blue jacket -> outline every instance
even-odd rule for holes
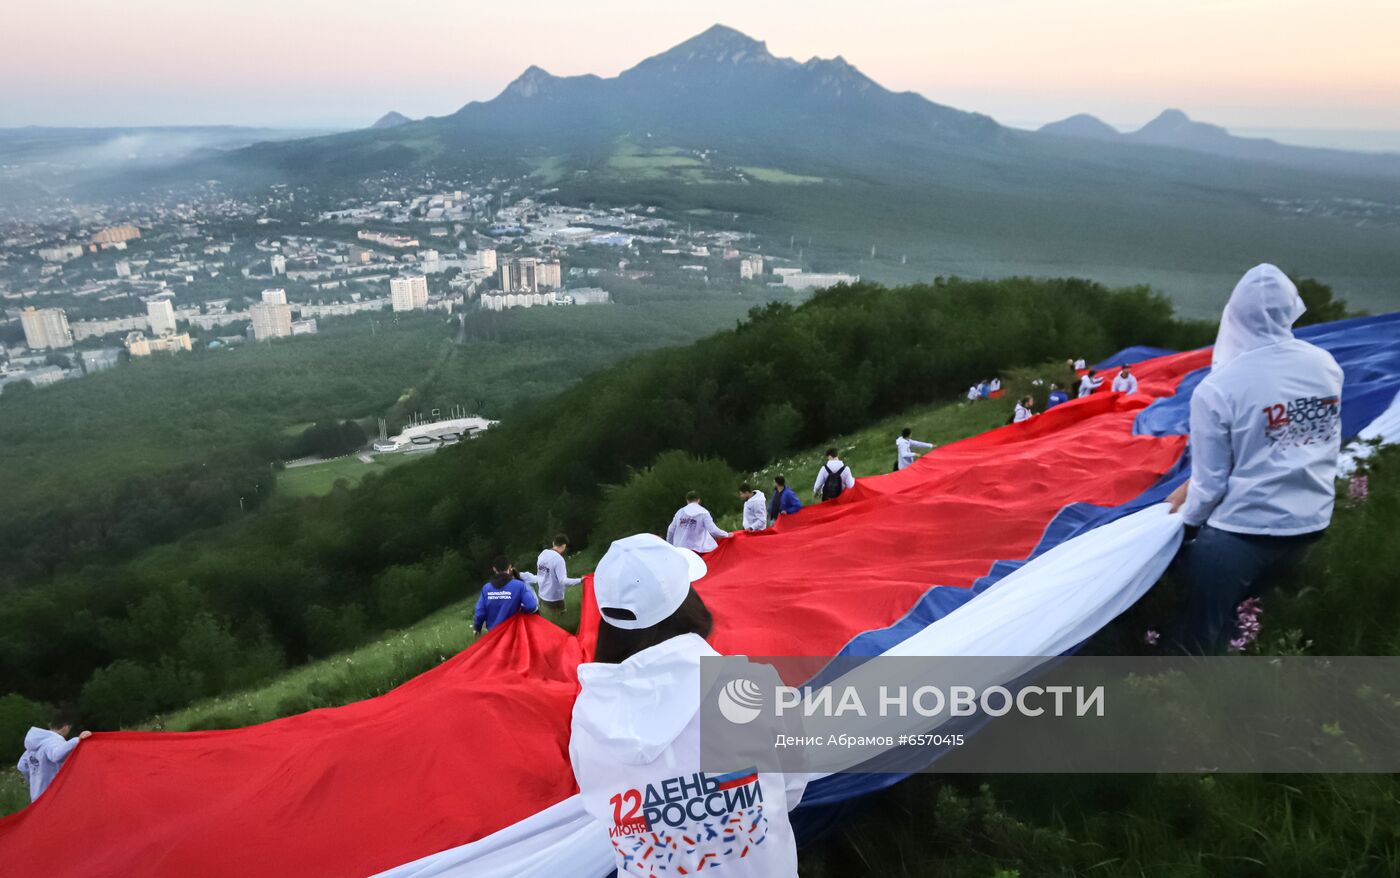
[[[489,580],[483,587],[475,609],[474,628],[479,633],[483,627],[492,629],[519,612],[533,613],[538,611],[538,601],[535,592],[521,580],[514,578],[498,587]]]
[[[789,487],[785,487],[781,492],[775,492],[769,506],[769,514],[771,518],[776,520],[779,514],[792,514],[802,509],[803,505],[794,491]]]
[[[1068,394],[1060,390],[1055,390],[1049,394],[1046,407],[1048,409],[1057,405],[1068,401]]]

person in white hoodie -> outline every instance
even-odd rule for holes
[[[1190,404],[1191,477],[1168,498],[1173,511],[1179,511],[1187,527],[1200,527],[1194,539],[1183,548],[1180,566],[1189,591],[1187,647],[1215,653],[1224,646],[1236,609],[1267,573],[1296,561],[1303,550],[1329,526],[1333,509],[1341,432],[1342,371],[1330,353],[1292,336],[1292,325],[1306,309],[1293,283],[1278,268],[1264,263],[1248,271],[1236,286],[1224,310],[1208,376],[1195,389]]]
[[[1138,381],[1127,364],[1122,364],[1120,371],[1114,378],[1111,387],[1112,392],[1132,394],[1137,392],[1138,388]]]
[[[750,532],[764,531],[768,526],[766,501],[762,492],[755,489],[746,482],[740,485],[738,491],[740,497],[743,501],[742,514],[742,521],[744,530]]]
[[[903,470],[909,466],[916,460],[918,456],[914,448],[931,449],[935,447],[930,443],[912,439],[912,428],[904,427],[895,442],[897,454],[896,465],[896,471]]]
[[[534,578],[534,583],[537,587],[540,605],[556,616],[562,615],[565,610],[565,588],[581,585],[582,578],[569,578],[563,553],[568,549],[569,541],[567,535],[559,534],[553,539],[551,547],[542,550],[537,559],[537,571]]]
[[[580,692],[574,706],[569,755],[585,809],[608,831],[619,876],[675,876],[713,869],[726,878],[792,878],[797,875],[796,846],[788,816],[805,791],[806,776],[754,771],[718,775],[701,771],[700,722],[700,659],[719,655],[706,641],[713,618],[691,584],[705,575],[705,563],[692,552],[674,548],[653,535],[641,534],[614,542],[594,573],[595,594],[602,618],[593,662],[579,665]]]
[[[1012,423],[1020,423],[1030,419],[1034,414],[1033,408],[1034,402],[1032,397],[1028,395],[1017,400],[1012,417]]]
[[[1098,378],[1095,370],[1088,370],[1081,380],[1079,386],[1077,396],[1079,398],[1084,398],[1089,396],[1103,384],[1103,378]]]
[[[666,541],[677,547],[688,549],[700,553],[706,553],[717,548],[717,539],[729,538],[731,534],[716,525],[710,512],[701,505],[701,496],[693,491],[686,494],[686,505],[677,511],[667,531]]]
[[[25,749],[16,768],[25,777],[29,787],[31,802],[37,799],[49,786],[66,760],[81,741],[89,737],[91,733],[85,730],[75,737],[67,738],[71,731],[71,722],[60,721],[49,729],[30,727],[23,740]]]

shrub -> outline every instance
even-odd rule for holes
[[[670,451],[659,455],[651,467],[632,473],[625,484],[606,487],[599,515],[598,530],[608,541],[632,534],[646,532],[663,534],[676,510],[685,503],[685,496],[690,491],[697,491],[712,503],[735,495],[739,481],[737,474],[724,462],[711,458],[699,459],[680,451]]]

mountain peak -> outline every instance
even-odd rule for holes
[[[716,51],[767,53],[766,43],[755,39],[733,28],[720,24],[716,24],[701,33],[681,43],[672,50],[701,51],[705,52]]]
[[[699,34],[658,55],[651,57],[638,66],[649,64],[685,64],[708,63],[715,64],[770,63],[776,60],[769,52],[765,42],[754,39],[737,30],[721,24],[716,24]]]
[[[1167,109],[1132,135],[1144,141],[1172,145],[1205,139],[1223,140],[1233,137],[1222,127],[1193,120],[1183,111],[1176,109]]]
[[[1195,124],[1183,110],[1169,108],[1164,110],[1143,128],[1157,128],[1161,129],[1182,127]]]
[[[383,129],[395,127],[412,122],[413,120],[396,111],[390,111],[381,117],[369,127],[373,129]]]
[[[1040,133],[1069,137],[1096,139],[1116,139],[1121,136],[1118,131],[1095,116],[1085,113],[1080,113],[1059,121],[1046,124],[1039,129]]]
[[[531,98],[539,94],[551,84],[558,79],[537,65],[531,65],[502,91],[501,97]]]
[[[815,77],[815,85],[825,92],[839,96],[851,93],[861,93],[880,87],[843,57],[839,55],[829,59],[813,57],[802,65],[804,70]]]

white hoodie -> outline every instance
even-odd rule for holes
[[[1208,524],[1235,533],[1282,536],[1311,533],[1328,527],[1333,509],[1340,442],[1340,413],[1343,372],[1329,353],[1293,337],[1291,326],[1306,310],[1293,284],[1278,268],[1265,264],[1250,270],[1236,286],[1223,313],[1211,371],[1194,392],[1190,407],[1191,480],[1182,514],[1186,525]]]
[[[764,530],[768,527],[766,499],[761,491],[755,490],[749,498],[743,504],[743,526],[745,530],[751,532]]]
[[[31,801],[36,800],[50,784],[65,761],[80,741],[77,737],[66,740],[56,732],[32,726],[26,734],[24,741],[25,750],[16,768],[26,777],[29,786]]]
[[[717,548],[716,538],[725,538],[730,536],[729,532],[719,528],[715,523],[710,512],[697,502],[691,502],[677,511],[668,529],[666,537],[667,541],[675,546],[704,554]]]
[[[565,559],[558,551],[551,547],[542,550],[537,559],[537,571],[535,579],[538,590],[538,596],[541,600],[556,601],[564,601],[566,588],[581,585],[582,578],[572,578],[568,576]]]
[[[581,690],[573,710],[570,757],[585,809],[608,830],[620,876],[673,876],[715,869],[717,878],[789,878],[797,875],[796,846],[787,814],[800,801],[807,778],[761,771],[720,791],[714,774],[700,772],[700,659],[718,655],[702,637],[688,633],[639,652],[620,664],[587,663],[578,667]]]
[[[1138,382],[1135,376],[1130,372],[1125,376],[1120,372],[1115,375],[1112,384],[1111,389],[1115,392],[1131,394],[1136,393],[1138,389]]]
[[[912,464],[917,457],[914,448],[931,449],[935,446],[929,443],[901,436],[896,438],[897,461],[896,468],[901,471]]]

